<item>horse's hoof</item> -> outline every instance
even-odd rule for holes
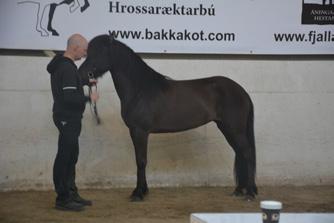
[[[256,199],[254,195],[246,195],[245,197],[245,201],[251,202],[255,200]]]
[[[230,195],[236,197],[242,197],[245,195],[242,193],[238,192],[234,192]]]
[[[47,32],[43,30],[38,30],[38,31],[41,35],[43,37],[48,37],[49,36],[48,32]]]
[[[232,196],[239,197],[243,197],[244,195],[244,193],[242,189],[235,189],[235,190],[232,194]]]
[[[146,187],[143,191],[143,195],[145,196],[149,194],[149,189],[147,188]]]
[[[256,186],[255,185],[254,190],[255,195],[258,195],[258,190]]]
[[[143,201],[144,197],[144,193],[139,189],[135,189],[130,197],[130,198],[132,202],[136,202]]]
[[[136,196],[132,195],[130,198],[131,202],[139,202],[143,201],[143,197],[141,196]]]
[[[53,30],[52,31],[52,35],[55,36],[59,36],[59,33],[57,31]]]

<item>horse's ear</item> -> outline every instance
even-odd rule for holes
[[[111,32],[109,29],[109,39],[110,43],[114,41],[113,40],[115,39],[115,31]]]

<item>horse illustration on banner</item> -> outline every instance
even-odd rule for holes
[[[24,1],[19,1],[18,4],[24,4],[28,3],[37,5],[37,12],[36,31],[40,33],[42,35],[41,36],[45,37],[49,36],[50,31],[53,36],[59,36],[59,33],[52,27],[52,23],[54,16],[54,14],[58,6],[65,4],[69,5],[70,14],[71,13],[72,13],[78,9],[80,6],[80,11],[83,12],[90,6],[88,0],[35,0],[22,0]],[[45,15],[47,12],[48,16],[47,28],[43,27],[43,20],[44,22],[46,16]]]

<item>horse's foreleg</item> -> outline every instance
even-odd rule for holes
[[[57,31],[53,29],[52,25],[52,21],[54,16],[54,13],[56,9],[57,5],[56,3],[53,3],[51,4],[50,5],[49,17],[48,24],[48,28],[47,26],[48,31],[50,31],[51,32],[53,36],[59,36],[58,32]]]
[[[147,160],[147,152],[148,134],[147,132],[137,128],[131,128],[130,130],[130,134],[134,145],[136,158],[137,170],[137,185],[131,196],[131,200],[134,201],[141,201],[148,192],[145,169],[146,168]]]
[[[70,7],[70,12],[72,13],[79,8],[80,5],[79,0],[75,0],[71,1],[72,5],[70,5],[69,9]]]

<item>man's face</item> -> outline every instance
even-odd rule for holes
[[[88,43],[86,42],[84,43],[83,43],[77,46],[75,51],[76,57],[76,58],[74,59],[79,60],[84,57],[86,57],[87,53],[87,51]]]

